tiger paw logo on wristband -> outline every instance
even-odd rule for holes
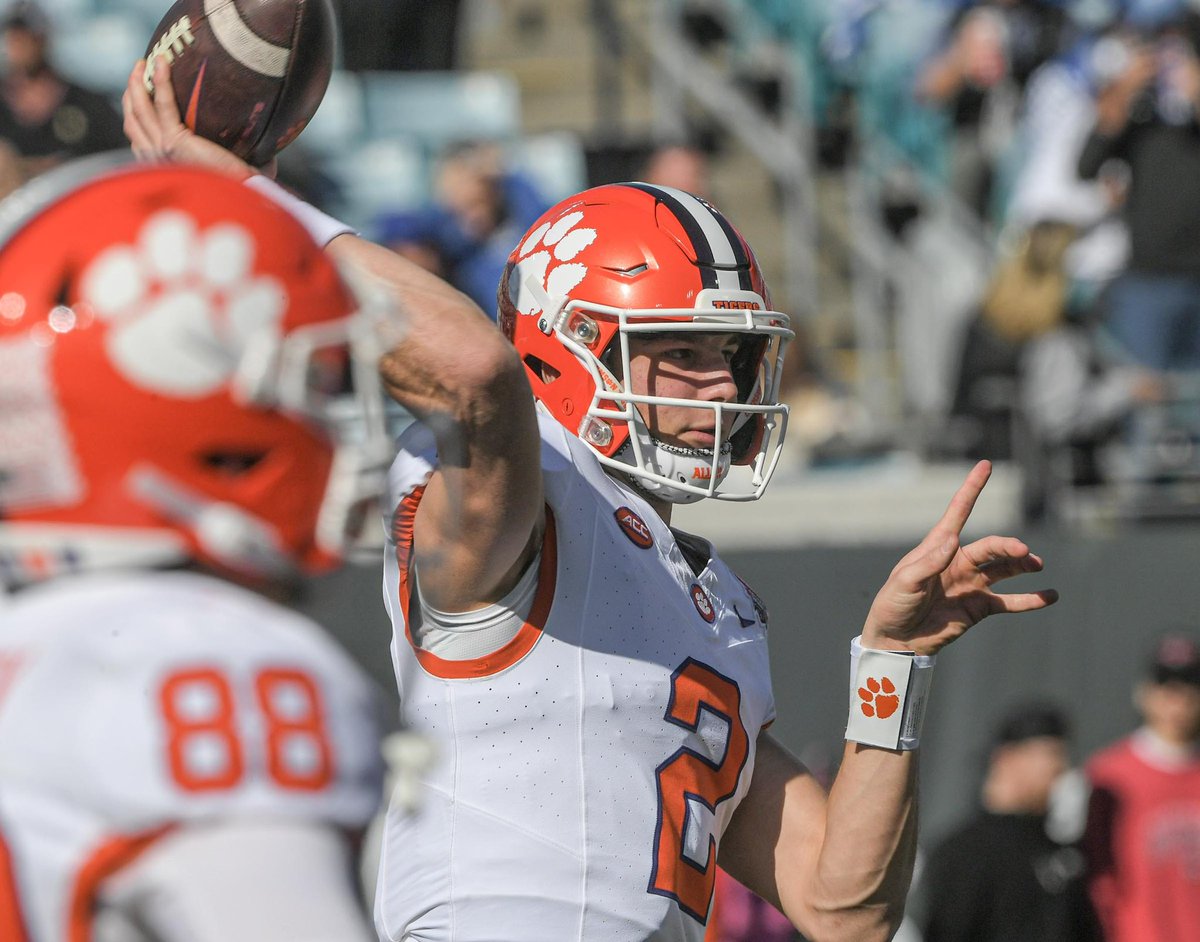
[[[900,704],[900,697],[895,694],[896,688],[892,681],[885,676],[880,681],[873,677],[868,677],[865,687],[858,687],[858,695],[864,702],[860,704],[863,714],[869,717],[877,717],[881,719],[887,719],[895,713]]]

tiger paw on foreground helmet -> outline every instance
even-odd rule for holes
[[[708,497],[749,501],[762,495],[778,460],[786,426],[787,407],[777,402],[784,350],[793,335],[788,315],[771,310],[769,294],[754,254],[740,233],[706,201],[672,188],[633,183],[596,187],[562,201],[537,221],[510,256],[498,295],[500,325],[522,358],[535,396],[554,417],[594,451],[603,465],[629,476],[649,496],[676,504]],[[734,403],[673,399],[636,392],[630,385],[630,336],[676,332],[737,335],[741,340],[731,366],[738,393]],[[660,441],[646,417],[656,408],[670,406],[709,410],[718,436],[712,448],[686,448]]]
[[[0,219],[0,575],[17,583],[76,569],[174,564],[194,559],[251,578],[325,569],[339,561],[368,503],[381,492],[391,451],[376,371],[375,309],[362,306],[360,295],[285,211],[231,179],[197,167],[118,167],[109,158],[72,165],[10,197]]]

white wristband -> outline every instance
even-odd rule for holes
[[[845,738],[854,742],[896,750],[912,750],[918,747],[936,656],[862,648],[860,636],[851,642],[850,701],[849,716]]]
[[[299,222],[321,248],[325,247],[335,238],[344,234],[355,234],[355,230],[346,224],[330,216],[294,195],[273,180],[261,174],[255,174],[244,180],[246,185],[269,198],[284,209]]]

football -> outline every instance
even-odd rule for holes
[[[218,143],[256,167],[267,163],[302,131],[317,110],[330,80],[335,54],[336,20],[329,0],[176,0],[158,25],[147,49],[146,87],[153,94],[153,67],[160,57],[170,65],[172,84],[183,120],[196,134]]]

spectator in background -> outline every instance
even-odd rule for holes
[[[496,309],[496,290],[513,244],[549,205],[524,174],[506,167],[499,147],[489,143],[470,142],[451,149],[441,158],[437,173],[435,202],[420,209],[386,214],[376,222],[376,240],[440,276],[468,295],[482,309],[494,318]]]
[[[1111,161],[1121,161],[1128,167],[1128,190],[1125,206],[1130,242],[1130,258],[1126,268],[1109,289],[1105,299],[1108,327],[1131,359],[1153,370],[1200,369],[1200,128],[1195,111],[1200,100],[1200,64],[1196,52],[1200,21],[1193,13],[1163,27],[1148,42],[1128,33],[1107,48],[1104,80],[1098,94],[1096,121],[1079,157],[1078,172],[1085,179],[1095,178]]]
[[[1087,488],[1113,480],[1120,472],[1108,447],[1126,439],[1128,422],[1140,407],[1165,401],[1169,387],[1163,375],[1115,356],[1100,332],[1092,306],[1068,307],[1068,316],[1060,325],[1030,340],[1021,354],[1019,388],[1020,404],[1034,445],[1024,463],[1027,517],[1038,518],[1049,508],[1045,505],[1056,482],[1075,488]]]
[[[50,20],[36,4],[20,0],[9,7],[0,18],[0,43],[2,47],[3,74],[0,78],[0,140],[6,141],[23,159],[25,176],[33,176],[71,158],[125,147],[127,143],[122,127],[122,117],[102,95],[73,84],[55,70],[48,57],[51,34]]]
[[[1058,708],[1031,704],[1012,711],[999,726],[989,753],[978,816],[945,839],[930,855],[919,877],[918,891],[923,904],[924,942],[1079,942],[1095,938],[1096,927],[1088,904],[1083,878],[1083,860],[1077,849],[1059,844],[1046,833],[1052,790],[1069,768],[1069,734],[1067,720]]]
[[[1135,701],[1144,723],[1139,730],[1090,759],[1086,769],[1093,788],[1084,843],[1088,859],[1090,890],[1109,942],[1177,942],[1200,939],[1200,646],[1193,637],[1171,634],[1162,639],[1155,650],[1147,674],[1136,690]]]
[[[1007,152],[1024,88],[1035,70],[1059,51],[1067,18],[1060,4],[1043,0],[990,0],[963,7],[952,19],[940,50],[931,58],[918,77],[915,90],[919,99],[947,107],[954,130],[951,177],[954,190],[985,219],[992,218],[998,212],[997,165]]]
[[[683,142],[670,142],[655,147],[647,157],[636,179],[652,184],[673,187],[707,199],[712,199],[710,161],[707,153],[699,146]]]

